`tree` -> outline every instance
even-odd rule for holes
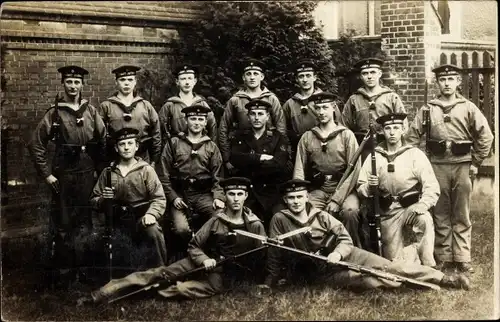
[[[300,2],[207,2],[203,4],[207,14],[191,28],[179,31],[179,36],[173,43],[173,54],[177,61],[199,65],[201,75],[199,81],[199,87],[207,94],[214,96],[222,102],[226,101],[241,83],[241,73],[238,68],[240,61],[245,57],[252,57],[262,60],[266,65],[266,85],[283,102],[296,92],[293,66],[301,59],[314,60],[318,67],[319,80],[318,86],[325,90],[336,92],[334,73],[335,69],[332,60],[332,51],[319,28],[315,24],[313,13],[317,3],[302,1]]]

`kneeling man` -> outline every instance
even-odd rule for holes
[[[436,266],[433,254],[435,236],[432,216],[429,212],[430,208],[436,205],[441,191],[432,167],[424,152],[418,148],[406,144],[402,138],[404,130],[404,121],[407,115],[403,113],[397,113],[380,116],[376,121],[382,126],[385,140],[375,148],[376,174],[372,174],[372,164],[369,158],[364,162],[358,178],[358,195],[369,198],[374,188],[380,190],[380,199],[382,250],[383,256],[391,260],[398,258],[405,258],[408,249],[404,249],[403,238],[403,228],[410,227],[416,236],[416,241],[408,247],[416,247],[420,262],[425,266]]]

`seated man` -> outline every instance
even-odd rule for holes
[[[358,178],[358,194],[367,198],[371,196],[373,189],[380,189],[380,210],[381,222],[382,254],[386,259],[404,258],[403,227],[410,226],[418,239],[411,246],[416,248],[421,264],[428,266],[436,266],[433,254],[435,237],[432,217],[428,209],[435,206],[440,194],[440,188],[431,165],[425,154],[418,148],[407,145],[402,139],[404,128],[404,121],[407,115],[403,113],[394,113],[379,117],[376,121],[382,126],[385,140],[375,148],[376,174],[372,174],[372,161],[368,158],[364,163]]]
[[[293,178],[310,180],[312,184],[311,201],[312,205],[320,210],[324,210],[338,217],[347,229],[354,241],[355,246],[361,246],[359,215],[359,199],[354,189],[358,171],[353,172],[343,183],[339,182],[358,148],[358,144],[353,133],[345,127],[335,123],[335,95],[327,92],[312,94],[309,100],[313,105],[319,124],[303,134],[298,145]]]
[[[180,133],[177,137],[168,138],[160,159],[158,174],[169,202],[172,206],[171,213],[171,218],[173,225],[173,232],[181,239],[178,251],[184,251],[193,233],[215,213],[215,209],[224,207],[223,192],[219,184],[220,173],[222,165],[222,158],[217,145],[202,132],[207,124],[207,115],[212,112],[208,107],[200,105],[185,107],[182,111],[185,115],[188,130],[187,134]],[[191,222],[194,214],[199,215],[197,222]]]
[[[399,287],[401,283],[371,276],[332,265],[340,260],[382,270],[421,281],[437,284],[447,287],[462,288],[468,289],[470,285],[469,279],[463,274],[448,276],[437,270],[430,267],[403,261],[391,261],[377,255],[353,246],[352,241],[344,226],[330,214],[313,207],[308,203],[309,195],[307,191],[308,181],[294,179],[287,182],[284,186],[285,194],[283,199],[288,208],[277,213],[273,216],[269,229],[271,238],[293,230],[307,226],[311,227],[310,233],[291,237],[284,240],[286,246],[309,252],[316,252],[325,247],[329,263],[318,260],[311,261],[312,257],[305,256],[305,258],[298,257],[292,252],[273,247],[269,247],[267,265],[268,274],[264,287],[271,287],[279,281],[284,264],[296,263],[295,267],[301,267],[304,269],[299,271],[295,269],[292,274],[328,283],[335,286],[347,286],[355,288],[368,289],[382,287],[392,288]],[[326,243],[329,239],[331,243]]]
[[[288,141],[285,136],[276,130],[269,129],[267,123],[269,119],[272,105],[264,100],[254,99],[247,103],[245,107],[248,111],[248,116],[251,125],[251,129],[237,133],[231,143],[230,163],[241,173],[252,180],[253,192],[246,205],[260,215],[266,226],[269,222],[274,212],[279,211],[279,193],[277,185],[284,182],[288,179],[285,168],[287,162],[289,158],[289,148]]]
[[[112,199],[115,209],[113,217],[120,220],[113,220],[113,229],[117,228],[125,231],[126,235],[132,233],[134,238],[139,236],[134,233],[139,232],[155,250],[155,266],[162,265],[166,262],[166,247],[163,233],[159,222],[166,208],[166,200],[164,192],[158,177],[153,167],[135,155],[139,148],[138,136],[140,132],[133,128],[123,128],[115,132],[115,149],[119,156],[118,163],[112,162],[110,167],[105,168],[101,174],[93,190],[90,201],[93,206],[101,211],[105,210],[106,199]]]
[[[167,278],[175,279],[176,275],[182,274],[199,267],[205,267],[206,273],[197,279],[174,283],[166,288],[158,290],[159,294],[166,298],[204,298],[212,296],[223,291],[224,280],[229,277],[242,266],[246,267],[254,265],[264,255],[260,251],[238,258],[236,262],[229,262],[221,267],[217,267],[217,259],[224,258],[243,253],[259,247],[260,242],[243,236],[229,236],[228,232],[239,229],[261,235],[266,236],[263,225],[256,215],[243,205],[248,195],[248,190],[251,182],[245,178],[232,177],[221,181],[226,200],[225,209],[218,212],[216,216],[209,219],[205,224],[195,235],[189,244],[188,252],[189,256],[166,267],[164,266],[141,272],[134,273],[124,278],[112,280],[98,290],[92,292],[92,298],[94,302],[102,302],[120,291],[132,286],[145,286]]]

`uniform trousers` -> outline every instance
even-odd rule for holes
[[[361,247],[362,244],[360,234],[360,219],[359,212],[360,204],[359,199],[356,193],[349,194],[340,207],[340,212],[332,214],[335,217],[344,225],[352,239],[353,243],[356,247]],[[309,196],[310,202],[317,209],[324,210],[331,195],[331,193],[327,193],[322,190],[318,189],[310,192]]]
[[[363,290],[379,288],[395,288],[400,287],[402,283],[376,277],[361,273],[328,263],[301,256],[300,259],[307,264],[302,264],[303,268],[297,272],[313,282],[323,283],[327,283],[332,286],[352,289],[357,290]],[[391,261],[375,254],[359,248],[353,247],[351,252],[343,261],[371,268],[406,277],[415,279],[419,281],[439,284],[444,276],[442,272],[430,267],[404,261]],[[293,262],[293,260],[287,260],[287,262]],[[306,270],[304,266],[309,266]]]
[[[390,210],[388,214],[381,217],[382,252],[384,257],[390,260],[405,257],[404,240],[404,228],[410,227],[416,236],[416,241],[410,246],[415,247],[419,258],[422,265],[431,266],[436,266],[433,253],[434,249],[434,241],[435,237],[434,228],[432,217],[429,212],[422,214],[417,214],[400,207],[395,209]]]
[[[167,253],[166,244],[161,223],[157,222],[151,225],[145,226],[141,223],[142,218],[137,219],[133,218],[125,218],[121,217],[118,222],[113,222],[115,239],[120,245],[116,246],[124,248],[124,253],[130,256],[132,254],[137,255],[129,248],[142,243],[146,246],[148,254],[144,254],[142,249],[140,254],[134,257],[129,257],[129,264],[137,268],[146,265],[150,267],[158,267],[167,263]]]
[[[211,192],[202,193],[189,190],[186,190],[186,200],[183,201],[191,208],[193,213],[190,214],[184,209],[179,210],[172,206],[171,211],[172,230],[177,235],[183,239],[189,241],[193,232],[195,232],[209,219],[215,214],[215,211],[213,205],[214,200]],[[191,217],[194,213],[197,217],[195,218]]]
[[[168,266],[163,266],[143,271],[133,273],[121,279],[113,279],[98,290],[105,296],[112,296],[123,290],[133,286],[144,286],[190,271],[198,267],[188,256]],[[157,290],[160,295],[167,298],[182,297],[193,299],[196,298],[204,298],[209,297],[221,292],[224,286],[222,275],[222,269],[218,267],[211,271],[203,271],[198,274],[194,274],[199,278],[193,279],[194,276],[186,276],[187,280],[183,281],[175,282],[163,289]]]
[[[59,193],[52,192],[52,200],[51,219],[54,232],[54,250],[53,265],[62,269],[73,268],[82,264],[85,246],[83,242],[87,239],[93,227],[92,218],[92,209],[89,203],[89,199],[95,182],[94,173],[94,169],[75,172],[63,172],[56,174],[59,184]]]
[[[470,201],[472,189],[472,183],[469,173],[471,162],[464,162],[455,164],[438,164],[432,163],[433,169],[440,186],[441,193],[437,203],[434,209],[435,241],[435,249],[434,253],[438,261],[442,262],[446,261],[451,262],[471,262],[471,238],[472,226],[470,218]]]

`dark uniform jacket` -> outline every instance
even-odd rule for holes
[[[200,142],[194,144],[184,134],[177,137],[171,137],[172,149],[168,143],[164,147],[157,169],[159,177],[164,189],[168,201],[173,202],[183,192],[174,190],[172,179],[181,180],[195,179],[199,182],[209,180],[209,187],[208,191],[212,191],[213,199],[225,200],[223,191],[219,184],[222,165],[222,160],[218,146],[205,135]]]
[[[61,171],[66,172],[73,172],[93,170],[104,154],[106,131],[103,121],[97,112],[96,108],[89,104],[87,100],[82,100],[79,109],[76,111],[70,108],[67,103],[62,102],[58,103],[58,111],[60,128],[58,134],[59,139],[56,143],[56,152],[52,164],[52,172],[47,161],[47,147],[48,143],[52,138],[51,131],[53,122],[57,117],[55,113],[55,107],[51,106],[47,111],[33,133],[31,143],[30,141],[29,150],[34,159],[36,170],[44,179],[51,174]],[[77,118],[83,118],[83,126],[77,126]]]
[[[236,135],[231,144],[231,154],[230,161],[233,166],[238,169],[240,175],[249,178],[252,182],[254,194],[257,199],[263,205],[271,205],[276,203],[275,197],[278,192],[277,185],[287,180],[287,175],[285,168],[287,162],[289,158],[289,148],[288,141],[284,135],[275,130],[267,130],[258,140],[254,136],[253,129],[243,131]],[[273,155],[273,160],[260,161],[261,154]],[[266,199],[271,198],[271,200]]]
[[[239,130],[251,129],[251,125],[248,118],[248,112],[245,106],[252,98],[247,95],[244,91],[239,91],[228,100],[228,101],[219,126],[219,145],[224,163],[228,162],[230,158],[231,140],[235,132]],[[286,135],[286,127],[281,104],[276,96],[266,88],[259,97],[253,99],[260,99],[268,102],[273,106],[270,110],[270,119],[268,123],[268,128],[275,128],[284,135]]]
[[[110,137],[117,131],[125,127],[133,127],[140,131],[139,136],[139,140],[141,144],[137,155],[145,158],[145,162],[157,162],[161,153],[161,133],[158,115],[156,111],[149,101],[145,100],[141,96],[136,96],[130,106],[126,106],[116,96],[112,96],[102,102],[99,109],[99,113],[106,124]],[[125,113],[131,114],[131,120],[127,122],[124,118]],[[149,161],[147,158],[149,152]]]

